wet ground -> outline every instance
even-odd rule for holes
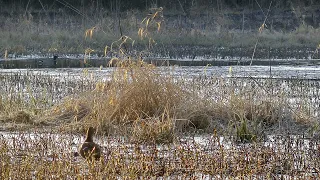
[[[148,165],[149,170],[155,171],[153,176],[159,176],[157,172],[159,169],[164,172],[160,177],[154,179],[229,179],[240,177],[250,179],[287,179],[315,179],[319,178],[319,164],[317,163],[319,159],[319,142],[306,139],[302,136],[291,136],[277,135],[269,136],[265,142],[250,144],[239,144],[222,137],[210,135],[204,135],[200,136],[186,136],[178,138],[175,143],[168,145],[159,145],[133,144],[127,141],[122,137],[109,137],[99,136],[95,138],[96,143],[100,144],[104,152],[102,161],[108,165],[98,163],[94,166],[105,171],[96,171],[96,176],[108,177],[108,168],[119,168],[123,166],[126,168],[116,174],[119,180],[128,173],[128,168],[134,166],[140,167],[140,163],[143,162]],[[73,155],[77,148],[84,140],[81,135],[29,132],[24,133],[18,132],[14,133],[0,132],[0,141],[4,146],[0,154],[7,159],[5,162],[18,169],[11,169],[12,172],[20,172],[19,168],[23,168],[26,163],[32,164],[34,168],[30,169],[28,173],[22,174],[29,177],[40,176],[43,168],[47,168],[46,173],[52,176],[62,176],[61,171],[54,171],[54,164],[67,164],[66,166],[62,166],[64,175],[75,176],[75,169],[84,176],[91,176],[88,166],[81,157],[74,157]],[[148,171],[143,169],[138,169],[136,173],[143,172]],[[19,178],[19,174],[13,174]],[[4,173],[2,177],[6,177]]]

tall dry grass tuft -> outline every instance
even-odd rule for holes
[[[179,104],[183,97],[184,92],[180,87],[175,84],[170,76],[161,74],[159,70],[152,66],[152,65],[143,64],[142,68],[135,65],[128,68],[120,68],[115,72],[113,82],[108,92],[111,96],[108,103],[113,107],[114,110],[111,117],[119,122],[124,122],[129,120],[142,119],[162,116],[164,113],[169,116],[173,116],[173,109]]]
[[[130,128],[130,133],[134,132],[134,137],[143,141],[145,137],[150,136],[147,140],[158,141],[162,140],[171,142],[173,140],[166,140],[160,137],[160,139],[155,136],[173,136],[164,134],[172,134],[173,130],[172,120],[175,116],[176,108],[181,105],[188,96],[187,92],[177,85],[169,73],[160,73],[160,70],[151,64],[147,64],[141,61],[129,61],[125,62],[118,63],[114,70],[111,80],[103,82],[98,82],[95,89],[82,94],[76,99],[68,99],[62,104],[57,106],[49,113],[54,116],[55,121],[68,123],[72,122],[78,125],[83,126],[90,125],[99,127],[108,133],[116,130],[117,132],[121,131],[121,127],[126,126]],[[143,138],[137,136],[144,136]]]

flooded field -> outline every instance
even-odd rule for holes
[[[286,96],[290,98],[290,103],[296,103],[301,101],[300,97],[308,98],[305,103],[309,104],[312,107],[317,108],[313,111],[318,111],[319,100],[320,74],[320,68],[317,66],[274,66],[270,67],[264,66],[224,66],[220,67],[214,66],[208,66],[204,67],[196,66],[191,67],[187,66],[173,66],[169,67],[158,67],[159,71],[157,73],[164,76],[169,76],[178,81],[182,82],[186,89],[193,87],[195,92],[202,96],[212,96],[216,93],[216,99],[225,95],[216,87],[225,82],[225,87],[235,88],[240,93],[242,89],[251,88],[258,89],[260,94],[266,93],[273,96],[280,92],[284,92]],[[0,90],[4,93],[17,93],[26,97],[32,96],[45,98],[47,102],[51,106],[56,102],[69,95],[74,95],[95,89],[98,82],[109,82],[113,78],[113,74],[116,69],[113,66],[108,68],[89,68],[35,69],[1,69],[0,74],[1,83]]]
[[[122,137],[112,137],[98,136],[96,142],[100,144],[104,152],[102,160],[89,164],[79,157],[74,156],[78,145],[85,139],[80,135],[28,132],[30,133],[0,133],[1,150],[0,155],[3,162],[0,166],[2,179],[8,176],[12,178],[31,178],[35,179],[44,178],[56,178],[71,179],[75,177],[82,179],[92,178],[133,179],[139,178],[158,179],[231,179],[235,178],[256,179],[319,179],[319,142],[310,141],[300,136],[269,136],[264,143],[244,144],[238,144],[229,139],[213,135],[193,136],[186,136],[169,145],[146,145],[133,143]]]
[[[160,67],[152,71],[152,75],[143,72],[150,72],[147,68],[141,72],[137,70],[134,77],[123,76],[124,81],[115,74],[119,69],[112,67],[108,68],[48,69],[0,69],[0,83],[1,101],[0,106],[2,130],[0,134],[0,157],[3,161],[0,165],[0,179],[20,178],[25,179],[140,179],[306,179],[319,179],[320,160],[319,129],[318,123],[320,102],[320,91],[319,70],[317,66],[271,66],[221,66],[192,67],[175,66],[171,67]],[[84,140],[84,128],[90,125],[98,126],[98,130],[94,139],[101,147],[104,153],[100,160],[92,163],[74,155],[78,147]],[[176,98],[180,101],[170,109],[167,103]],[[161,103],[164,103],[164,113],[157,114],[161,109]],[[157,111],[150,111],[149,106],[157,109]],[[185,92],[187,99],[182,98]],[[150,102],[150,98],[157,103]],[[138,102],[145,102],[146,106]],[[130,94],[133,90],[138,92]],[[124,108],[117,110],[119,106]]]
[[[185,77],[200,76],[211,76],[232,77],[230,76],[239,77],[254,77],[277,78],[291,78],[314,79],[320,79],[320,70],[319,66],[294,66],[290,65],[274,66],[213,66],[209,65],[207,66],[184,66],[158,67],[165,73],[172,73],[173,75],[177,75]],[[114,70],[114,67],[102,68],[53,68],[31,69],[1,69],[0,74],[25,73],[29,73],[45,75],[49,75],[76,76],[85,75],[85,73],[94,73],[94,76],[103,77],[109,77]]]

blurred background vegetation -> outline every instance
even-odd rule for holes
[[[148,13],[152,12],[152,8],[163,7],[164,21],[159,32],[152,34],[159,46],[156,51],[165,56],[168,50],[183,46],[199,47],[193,51],[200,51],[202,47],[236,47],[244,48],[244,53],[252,54],[252,48],[259,38],[258,48],[296,48],[308,51],[317,49],[320,39],[319,33],[320,17],[320,1],[312,0],[280,0],[276,1],[266,0],[165,0],[111,0],[107,1],[101,0],[0,0],[0,57],[4,56],[5,51],[9,54],[18,54],[61,53],[65,54],[72,53],[83,53],[88,46],[103,54],[104,47],[116,40],[123,34],[129,36],[135,40],[137,45],[146,43],[139,40],[137,33],[143,19]],[[85,38],[85,31],[95,26],[93,38]],[[264,24],[263,32],[258,30]]]
[[[123,11],[131,10],[133,9],[144,10],[148,9],[152,6],[160,6],[169,9],[177,11],[184,11],[187,15],[191,13],[192,10],[196,10],[198,8],[214,9],[217,11],[223,11],[227,9],[245,8],[251,10],[270,5],[271,0],[205,0],[138,0],[111,0],[107,1],[103,0],[1,0],[2,10],[6,8],[22,8],[23,11],[28,6],[29,6],[35,9],[42,10],[46,9],[50,11],[55,11],[60,8],[64,9],[65,8],[74,7],[79,9],[79,11],[81,7],[90,7],[99,11],[104,10],[100,8],[104,8],[106,10],[113,10],[117,9]],[[291,7],[289,6],[294,6],[303,8],[309,6],[320,5],[320,2],[316,0],[278,0],[273,2],[275,8],[281,8],[286,9]]]

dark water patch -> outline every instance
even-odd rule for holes
[[[95,67],[106,66],[109,60],[101,59],[94,59],[90,60],[86,63],[85,64],[83,59],[58,58],[55,60],[52,58],[38,58],[36,59],[24,59],[4,60],[0,61],[0,68],[9,69],[15,69],[36,68],[76,68],[91,67]]]
[[[281,65],[318,65],[320,57],[315,48],[305,47],[300,48],[294,47],[281,47],[277,48],[257,46],[255,51],[253,47],[226,47],[206,46],[184,45],[165,45],[162,47],[155,48],[151,50],[151,55],[145,55],[148,57],[144,57],[144,61],[151,63],[157,66],[175,65],[186,66],[205,66],[209,64],[212,66],[224,66],[247,65],[276,66]],[[103,53],[96,53],[98,54],[84,60],[84,57],[80,55],[69,56],[65,55],[43,57],[39,58],[15,58],[4,60],[6,59],[0,59],[0,68],[10,69],[19,68],[19,69],[26,68],[75,68],[109,66],[110,58],[103,58]],[[131,54],[135,57],[135,51],[129,48],[127,54]]]
[[[146,59],[145,62],[153,64],[157,66],[166,66],[170,65],[187,66],[208,66],[206,65],[215,66],[238,66],[236,65],[245,66],[251,65],[264,66],[268,66],[291,65],[308,66],[312,65],[319,65],[320,63],[319,59],[311,59],[313,60],[305,59],[253,59],[255,60],[247,59],[243,59],[239,58],[221,59],[202,59],[200,58],[196,60],[188,59],[174,59],[158,58]],[[0,68],[7,69],[15,69],[38,68],[74,68],[95,67],[99,67],[101,66],[106,67],[110,66],[109,64],[110,58],[101,58],[86,60],[86,64],[83,59],[58,58],[57,60],[50,58],[40,58],[38,59],[31,59],[9,60],[0,60]]]

